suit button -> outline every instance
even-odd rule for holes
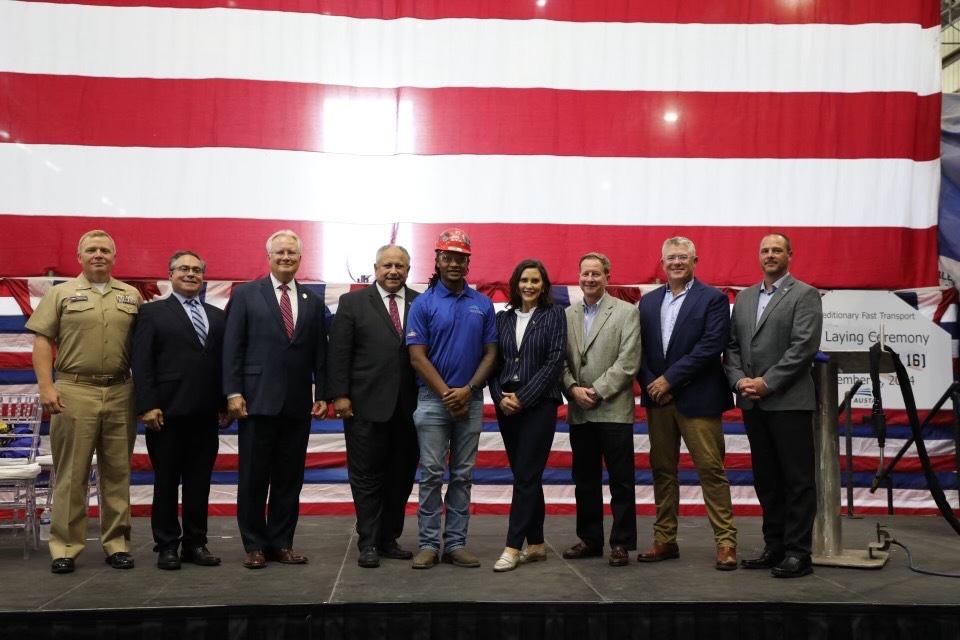
[[[587,364],[587,360],[586,358],[582,358],[581,361],[581,366],[585,366]]]
[[[520,361],[519,357],[516,357],[514,360],[515,363],[519,363]]]

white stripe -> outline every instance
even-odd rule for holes
[[[305,484],[299,498],[302,505],[316,504],[353,503],[349,484]],[[472,489],[472,505],[510,505],[513,489],[508,485],[474,485]],[[934,513],[938,508],[927,490],[905,489],[895,489],[893,493],[895,508],[927,509]],[[575,505],[574,485],[547,485],[543,487],[547,505]],[[867,508],[886,509],[886,494],[883,490],[872,495],[867,488],[855,488],[854,493],[854,510]],[[210,499],[211,504],[236,504],[237,487],[233,485],[212,485]],[[734,506],[759,506],[753,486],[735,486],[730,487]],[[132,505],[148,505],[152,504],[152,486],[135,485],[130,488]],[[703,504],[701,488],[694,486],[683,486],[681,490],[681,505]],[[642,485],[635,488],[637,505],[654,505],[652,485]],[[417,505],[418,489],[415,485],[407,504]],[[957,500],[957,491],[945,491],[948,502],[955,504]],[[609,489],[603,486],[604,502],[609,503]]]
[[[450,219],[476,222],[583,223],[618,225],[715,225],[724,219],[745,226],[907,227],[922,229],[936,225],[940,176],[939,161],[917,162],[906,159],[704,159],[523,156],[359,156],[287,151],[220,148],[179,149],[0,144],[0,211],[20,211],[40,215],[73,215],[99,217],[208,217],[315,220],[331,223],[449,223]],[[49,162],[62,170],[50,171]]]
[[[0,352],[28,353],[33,351],[34,335],[31,333],[16,333],[12,334],[4,333],[0,333]]]
[[[917,24],[811,25],[730,25],[619,23],[574,23],[542,20],[418,19],[376,20],[281,12],[204,9],[121,8],[0,1],[0,24],[7,25],[0,43],[0,70],[32,73],[128,77],[197,78],[239,78],[378,87],[428,87],[457,86],[670,91],[903,91],[925,95],[940,92],[939,27],[921,29]]]

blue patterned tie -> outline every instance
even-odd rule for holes
[[[199,304],[196,299],[189,299],[185,301],[190,308],[190,316],[197,335],[202,345],[205,345],[207,335],[202,317],[200,313]]]

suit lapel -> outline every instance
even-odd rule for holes
[[[537,331],[541,325],[542,316],[545,310],[538,307],[536,307],[528,323],[521,340],[520,344],[516,345],[518,353],[527,342],[529,336]],[[513,317],[513,331],[512,333],[514,342],[516,338],[516,325],[517,317],[515,313],[510,313]]]
[[[695,280],[685,295],[684,299],[681,303],[681,307],[676,320],[670,341],[668,343],[666,352],[664,354],[665,357],[671,346],[678,327],[685,321],[692,311],[692,308],[696,305],[699,298],[703,293],[703,287],[699,281]]]
[[[574,343],[577,353],[583,353],[583,338],[584,316],[582,302],[578,302],[573,305],[574,320],[573,325]]]
[[[393,321],[388,312],[380,295],[377,285],[373,284],[368,287],[368,301],[372,306],[375,314],[382,319],[390,333],[392,335],[399,340],[402,340],[402,336],[397,335]],[[406,300],[404,297],[404,317],[406,314]]]
[[[298,309],[297,318],[294,329],[294,333],[291,342],[296,340],[299,336],[308,320],[310,310],[312,303],[310,296],[306,295],[305,290],[300,283],[294,281],[293,294],[298,297]],[[279,311],[279,304],[277,306]]]
[[[196,332],[192,319],[188,315],[187,310],[177,297],[172,294],[165,300],[170,311],[177,319],[183,330],[187,330],[193,337],[197,345],[202,347],[199,337]]]
[[[601,299],[599,308],[591,326],[590,334],[589,334],[581,352],[582,353],[588,350],[604,325],[611,316],[614,306],[609,294],[604,294],[604,297]]]
[[[758,332],[764,324],[769,316],[774,312],[776,307],[785,296],[788,295],[794,282],[793,277],[788,277],[775,292],[772,298],[768,303],[755,327],[754,334]],[[754,314],[755,316],[756,307],[754,307]],[[759,298],[759,288],[758,290],[758,300]]]
[[[260,290],[263,297],[268,308],[275,319],[281,332],[286,336],[286,331],[276,295],[273,289],[271,278],[269,276],[262,280]]]

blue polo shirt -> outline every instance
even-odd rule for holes
[[[415,299],[408,314],[406,330],[406,344],[411,345],[423,345],[428,347],[428,358],[449,387],[462,387],[468,385],[482,358],[484,345],[498,342],[494,306],[489,298],[466,285],[460,294],[455,294],[445,287],[441,281]],[[418,377],[418,386],[424,386],[424,382]]]

